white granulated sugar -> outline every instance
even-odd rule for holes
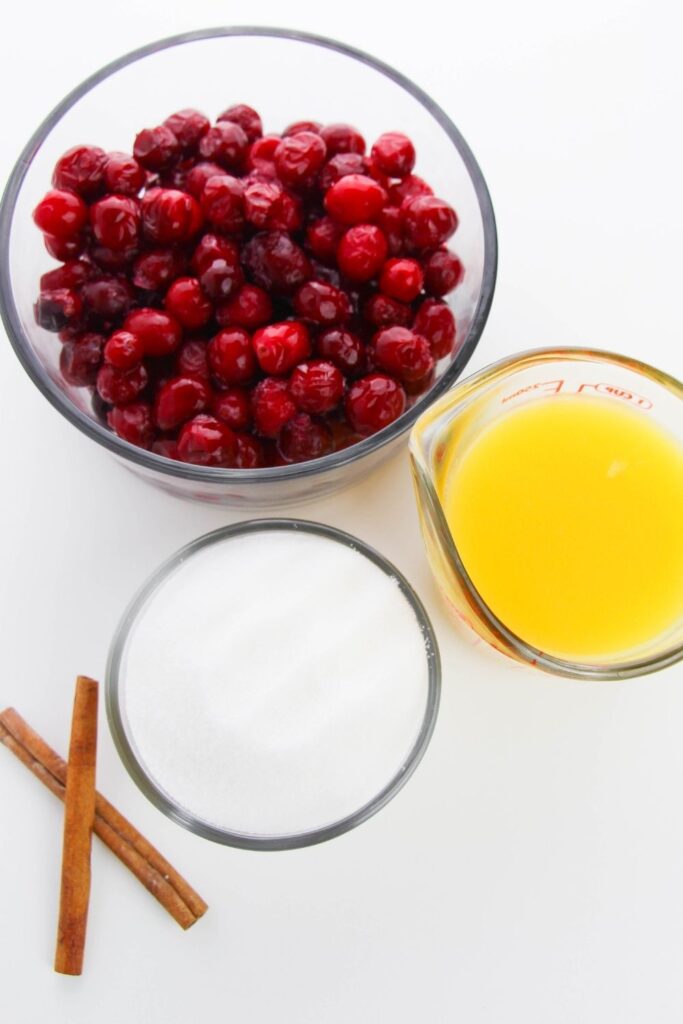
[[[181,563],[153,593],[140,613],[126,645],[121,670],[123,715],[138,757],[158,786],[195,817],[230,831],[267,837],[311,831],[339,821],[372,800],[402,767],[422,724],[428,693],[428,669],[424,637],[414,612],[395,582],[361,553],[313,533],[282,530],[239,535],[208,546]]]

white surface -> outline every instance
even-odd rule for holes
[[[640,681],[598,685],[556,679],[514,666],[453,630],[442,613],[423,554],[404,457],[353,490],[301,509],[303,514],[347,529],[380,548],[411,579],[432,613],[445,667],[442,709],[430,751],[409,785],[382,813],[352,833],[323,846],[290,853],[260,854],[224,849],[196,838],[164,818],[137,792],[117,758],[102,717],[99,783],[108,796],[183,870],[211,904],[206,918],[184,934],[113,858],[96,843],[85,976],[74,980],[52,974],[61,835],[60,806],[10,755],[0,750],[1,861],[0,940],[1,1016],[13,1024],[176,1024],[224,1017],[249,1024],[427,1024],[679,1024],[683,1016],[683,666]],[[467,137],[490,185],[499,222],[501,262],[493,313],[470,369],[522,348],[549,343],[586,343],[631,353],[682,376],[681,240],[683,236],[680,24],[674,3],[579,0],[569,6],[530,1],[456,4],[446,24],[435,0],[415,6],[263,2],[253,9],[202,0],[189,4],[47,4],[23,0],[2,32],[2,177],[32,128],[63,94],[103,62],[143,42],[191,27],[252,19],[318,31],[358,45],[408,73],[444,106]],[[135,587],[168,554],[197,535],[236,518],[219,509],[180,503],[143,485],[62,420],[35,391],[7,345],[1,349],[0,464],[4,481],[0,559],[3,641],[0,705],[13,704],[61,751],[66,747],[73,678],[78,671],[101,676],[111,630]]]

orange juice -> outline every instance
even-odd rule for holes
[[[683,450],[677,440],[643,412],[614,400],[600,400],[578,394],[539,399],[516,407],[490,423],[464,447],[454,444],[442,460],[437,487],[449,528],[468,575],[488,607],[511,632],[542,652],[567,660],[620,655],[636,656],[639,649],[677,627],[683,615]]]

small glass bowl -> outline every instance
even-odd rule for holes
[[[174,494],[242,508],[262,508],[294,504],[346,486],[390,456],[426,406],[450,387],[468,362],[483,330],[492,300],[496,275],[497,247],[494,214],[485,181],[471,151],[453,123],[428,95],[397,71],[358,50],[315,35],[272,28],[237,27],[202,30],[155,42],[121,57],[88,78],[61,101],[32,135],[11,173],[0,209],[0,310],[10,340],[22,365],[41,392],[72,424],[150,482]],[[59,373],[59,341],[34,323],[33,309],[41,274],[53,266],[30,214],[49,186],[53,167],[60,154],[75,144],[89,142],[113,150],[130,151],[133,134],[143,126],[158,124],[173,111],[191,105],[214,117],[227,105],[239,101],[257,107],[268,130],[281,129],[296,118],[356,123],[369,141],[385,131],[398,128],[413,137],[418,153],[417,171],[459,212],[460,224],[453,243],[465,267],[465,278],[449,299],[458,324],[458,350],[439,364],[435,385],[390,426],[351,447],[306,463],[253,470],[224,469],[179,463],[131,445],[111,432],[93,409],[89,390],[68,385]]]
[[[410,436],[410,455],[423,536],[433,574],[452,613],[498,650],[516,660],[561,675],[586,679],[620,679],[652,672],[683,659],[683,621],[665,638],[656,638],[633,660],[622,661],[615,655],[589,662],[567,661],[538,650],[510,631],[487,605],[468,576],[450,532],[438,494],[435,476],[437,449],[443,439],[466,448],[473,436],[512,407],[536,401],[550,395],[583,392],[605,402],[623,402],[656,422],[683,443],[683,384],[670,376],[639,361],[611,353],[581,348],[536,349],[501,360],[464,380],[420,417]]]
[[[254,850],[279,850],[299,848],[320,843],[338,836],[354,828],[375,814],[395,796],[411,776],[425,753],[433,732],[438,711],[441,685],[441,669],[438,645],[428,616],[419,598],[405,577],[381,554],[352,535],[323,524],[290,518],[253,519],[208,533],[181,549],[159,567],[138,592],[124,613],[111,643],[106,673],[106,708],[113,739],[122,761],[134,781],[151,802],[170,818],[197,835],[225,845]],[[307,532],[345,546],[368,559],[395,582],[412,610],[423,638],[427,665],[427,682],[422,720],[416,723],[415,740],[393,775],[375,797],[352,813],[323,827],[293,834],[264,835],[230,831],[198,817],[175,801],[148,772],[136,748],[126,716],[124,695],[125,655],[127,644],[138,618],[155,592],[181,564],[208,547],[242,535],[266,531]]]

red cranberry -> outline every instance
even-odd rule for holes
[[[354,153],[361,154],[365,153],[366,146],[364,138],[356,129],[349,125],[338,123],[325,126],[319,131],[326,145],[328,154],[330,157],[343,153]]]
[[[82,284],[92,276],[93,268],[91,264],[82,260],[73,260],[65,263],[59,267],[42,275],[40,279],[40,287],[41,291],[63,288],[74,288]]]
[[[412,171],[416,158],[415,149],[410,139],[402,133],[396,132],[389,132],[381,135],[373,146],[371,152],[372,157],[380,169],[390,177],[403,179]]]
[[[378,367],[396,377],[403,382],[410,382],[422,380],[430,374],[435,364],[428,340],[408,328],[393,326],[379,331],[372,342],[372,357]]]
[[[387,261],[382,269],[379,282],[382,292],[391,297],[405,303],[411,302],[421,293],[423,282],[423,272],[419,263],[415,260],[407,258],[395,258]]]
[[[133,198],[116,195],[108,195],[94,203],[90,208],[89,214],[94,236],[102,245],[116,252],[132,247],[137,243],[140,219],[138,204]]]
[[[438,246],[445,242],[454,232],[459,224],[456,213],[450,205],[434,196],[415,196],[404,200],[401,208],[405,235],[409,242],[419,249]]]
[[[410,197],[414,197],[420,195],[433,195],[433,191],[429,185],[420,177],[411,174],[398,183],[389,187],[389,201],[392,206],[401,206],[404,200]]]
[[[274,161],[279,177],[284,184],[294,187],[311,184],[324,163],[327,151],[325,144],[320,136],[311,132],[300,132],[282,139],[275,150]]]
[[[301,412],[292,417],[282,428],[277,440],[277,448],[279,453],[287,463],[296,463],[322,457],[330,452],[332,448],[332,439],[330,429],[322,422],[314,419],[308,414]]]
[[[85,310],[95,319],[103,321],[111,321],[119,319],[127,313],[133,303],[133,291],[127,281],[122,278],[106,275],[102,275],[94,279],[88,281],[81,286],[80,293]]]
[[[176,351],[174,363],[176,374],[181,377],[193,377],[208,382],[210,374],[207,342],[195,339],[186,342]]]
[[[214,415],[236,431],[247,430],[251,422],[251,407],[248,393],[239,387],[232,387],[215,395],[211,404],[211,410]]]
[[[307,246],[316,258],[326,263],[334,263],[336,259],[336,250],[344,229],[329,217],[325,216],[313,221],[308,227],[306,233]]]
[[[372,156],[366,159],[366,169],[365,173],[383,187],[387,193],[391,183],[390,177],[380,169],[375,159]]]
[[[207,232],[202,236],[195,248],[191,260],[192,267],[198,276],[214,263],[220,261],[233,265],[239,265],[239,247],[234,241],[213,233]]]
[[[278,231],[258,233],[245,246],[242,255],[243,264],[256,284],[268,290],[286,293],[291,293],[313,275],[309,259],[304,252],[290,237],[286,232]]]
[[[204,188],[209,179],[216,176],[222,176],[224,173],[224,169],[214,162],[201,162],[194,165],[187,175],[185,186],[185,190],[193,196],[196,200],[201,200]]]
[[[404,326],[409,326],[413,317],[411,307],[402,303],[397,300],[378,292],[368,298],[363,308],[363,317],[366,322],[377,328],[395,325]]]
[[[146,171],[135,158],[128,154],[117,152],[108,153],[104,171],[105,188],[110,192],[125,196],[136,197],[144,185],[146,178]]]
[[[104,348],[104,357],[105,361],[120,370],[130,369],[140,363],[144,355],[144,347],[140,337],[128,331],[120,330],[113,333],[108,340]]]
[[[245,187],[244,198],[245,215],[248,222],[258,228],[278,229],[292,231],[298,229],[302,222],[301,203],[286,192],[278,182],[272,181],[251,182]]]
[[[256,331],[253,338],[253,347],[261,369],[268,374],[283,374],[288,372],[299,362],[310,354],[311,348],[309,334],[305,325],[296,321],[285,321],[264,327]]]
[[[210,341],[208,347],[208,354],[210,366],[212,371],[223,384],[235,384],[246,383],[252,379],[256,371],[256,359],[249,334],[243,329],[236,327],[222,329]]]
[[[376,222],[383,232],[387,241],[388,251],[389,255],[395,257],[401,255],[403,251],[403,222],[400,208],[395,206],[385,206],[376,219]]]
[[[147,384],[148,376],[144,366],[140,364],[128,370],[119,370],[106,362],[98,371],[96,383],[98,393],[104,402],[114,405],[125,405],[135,400]]]
[[[237,178],[223,174],[209,179],[205,185],[202,195],[202,207],[207,218],[211,223],[220,229],[229,233],[240,232],[244,222],[244,184]]]
[[[233,299],[220,304],[216,310],[216,318],[221,326],[237,325],[252,330],[264,325],[272,318],[273,312],[271,300],[267,292],[255,285],[245,284]]]
[[[249,142],[246,134],[241,126],[231,121],[220,121],[207,132],[200,141],[199,150],[202,157],[206,160],[214,161],[227,170],[239,170],[243,167],[249,146]]]
[[[219,115],[216,121],[221,122],[227,121],[239,125],[242,129],[247,137],[249,143],[253,143],[263,135],[263,128],[261,119],[256,110],[245,104],[237,104],[232,106]]]
[[[424,264],[424,273],[425,289],[428,294],[435,297],[441,297],[449,293],[462,281],[464,274],[464,268],[458,257],[445,247],[436,250],[426,260]]]
[[[177,441],[170,439],[160,439],[153,442],[151,446],[152,452],[162,457],[174,460],[179,460]]]
[[[316,121],[311,121],[302,120],[293,123],[287,126],[281,136],[286,137],[298,134],[302,132],[320,134],[322,127],[321,123]]]
[[[60,371],[67,384],[80,387],[94,384],[102,361],[102,351],[106,340],[104,336],[96,333],[87,333],[81,335],[77,340],[67,341],[63,346],[60,353]]]
[[[296,406],[288,391],[288,386],[285,380],[270,377],[266,377],[257,384],[252,393],[252,411],[255,428],[259,434],[265,437],[276,437],[282,428],[297,412]]]
[[[168,168],[181,156],[181,146],[173,131],[165,124],[154,128],[144,129],[136,136],[133,149],[133,154],[136,160],[149,171],[159,172]]]
[[[319,183],[320,188],[324,193],[343,177],[350,174],[361,175],[366,175],[368,168],[366,158],[356,153],[340,153],[333,157],[325,163],[320,174]]]
[[[33,211],[33,219],[37,226],[46,234],[60,239],[71,239],[79,233],[85,224],[87,217],[87,207],[81,198],[72,192],[61,190],[50,190]]]
[[[270,167],[274,169],[274,157],[275,151],[281,140],[280,136],[271,134],[258,139],[250,145],[247,157],[246,165],[249,171],[269,171]]]
[[[34,305],[34,314],[36,322],[43,329],[54,332],[61,330],[69,321],[78,317],[82,309],[82,301],[79,295],[73,289],[67,288],[54,289],[41,291],[38,299]]]
[[[184,257],[178,250],[168,248],[164,249],[156,249],[139,256],[134,263],[132,277],[133,282],[136,287],[149,291],[162,291],[168,286],[170,282],[183,273],[186,267],[186,261]]]
[[[339,328],[335,328],[324,331],[319,337],[317,343],[317,351],[319,355],[330,361],[341,370],[343,374],[353,377],[361,375],[366,369],[366,360],[365,347],[359,337],[349,331]]]
[[[70,260],[80,255],[85,247],[85,237],[81,234],[66,238],[58,238],[54,236],[46,234],[43,237],[44,244],[47,251],[55,260],[64,261]]]
[[[145,354],[149,356],[163,356],[169,354],[177,349],[181,340],[181,326],[174,316],[160,310],[145,307],[132,311],[125,319],[123,328],[139,336],[142,342]]]
[[[234,431],[211,415],[201,414],[183,425],[179,436],[177,450],[179,459],[185,462],[208,466],[231,466],[234,460],[236,443]]]
[[[163,383],[156,393],[154,408],[154,416],[157,426],[163,431],[171,431],[192,417],[206,408],[209,400],[209,389],[206,383],[195,377],[175,377]]]
[[[146,236],[154,242],[165,244],[188,241],[198,232],[202,225],[202,211],[196,200],[188,193],[171,189],[154,188],[145,193],[141,201],[141,211],[143,230]]]
[[[342,238],[337,249],[338,265],[343,274],[351,280],[359,282],[367,281],[377,275],[387,256],[387,243],[382,231],[376,226],[368,224],[358,224],[347,231]]]
[[[183,327],[192,328],[198,328],[210,321],[213,311],[213,306],[202,290],[199,280],[192,277],[181,277],[176,279],[167,291],[164,301],[165,309],[178,320]]]
[[[310,281],[301,286],[295,294],[293,300],[293,306],[297,316],[314,323],[326,326],[341,324],[349,318],[351,311],[350,301],[346,293],[334,286],[323,281]]]
[[[107,157],[104,151],[98,147],[90,146],[77,146],[68,150],[57,162],[52,177],[52,184],[56,189],[67,190],[77,193],[85,199],[92,199],[102,191],[104,180],[104,171]]]
[[[456,323],[452,311],[446,303],[430,298],[423,301],[418,310],[413,325],[413,330],[427,339],[430,345],[433,356],[437,360],[443,358],[451,353],[455,345],[456,335]]]
[[[147,449],[151,446],[154,438],[154,427],[152,419],[152,410],[148,403],[139,402],[112,408],[109,412],[107,418],[109,425],[118,436],[132,444]]]
[[[240,252],[235,242],[207,232],[203,237],[196,248],[192,258],[192,263],[204,291],[213,299],[226,299],[242,286],[243,274],[240,264]]]
[[[170,129],[176,138],[183,153],[188,154],[195,154],[200,140],[210,128],[210,121],[205,115],[195,109],[185,108],[169,116],[163,123],[166,128]]]
[[[379,214],[386,201],[387,195],[384,189],[369,176],[357,174],[350,174],[343,177],[332,186],[325,196],[325,207],[330,216],[340,223],[353,225],[371,220]]]
[[[331,411],[342,399],[344,392],[344,378],[339,368],[331,362],[318,359],[299,364],[292,372],[289,383],[289,390],[299,409],[308,413],[321,414]]]
[[[347,418],[353,429],[364,436],[375,433],[390,424],[402,414],[406,406],[406,398],[405,391],[398,382],[391,377],[380,373],[373,373],[355,382],[351,387],[346,398],[345,407]]]
[[[241,469],[251,469],[260,468],[265,465],[265,460],[263,446],[257,439],[247,434],[236,434],[236,449],[234,461],[235,467]]]

